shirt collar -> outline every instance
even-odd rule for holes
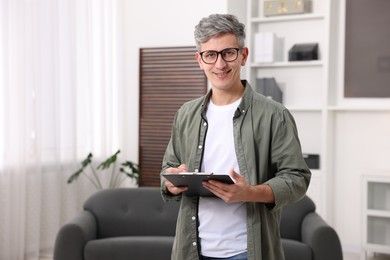
[[[252,88],[248,82],[247,80],[241,80],[241,82],[245,89],[244,94],[240,103],[234,116],[235,118],[240,116],[242,114],[246,113],[251,103],[253,92]],[[207,106],[211,97],[212,92],[211,88],[204,97],[202,103],[202,110],[201,112],[203,117],[205,118],[205,115],[207,110]]]

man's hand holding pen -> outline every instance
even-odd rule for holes
[[[182,164],[178,166],[173,164],[169,162],[165,163],[170,167],[165,170],[166,173],[174,173],[187,172],[188,170],[187,166],[184,164]],[[170,181],[166,180],[165,179],[165,184],[170,193],[171,193],[174,195],[178,195],[187,190],[189,188],[187,187],[177,187],[173,185]]]

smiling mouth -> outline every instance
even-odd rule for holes
[[[231,70],[226,71],[220,72],[215,72],[214,74],[219,78],[224,78],[229,74]]]

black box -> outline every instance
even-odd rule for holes
[[[301,61],[314,60],[318,60],[318,44],[316,43],[308,43],[306,44],[295,44],[289,51],[289,56],[288,60],[291,61]]]
[[[317,154],[303,154],[304,159],[307,165],[310,169],[319,169],[319,155]]]
[[[271,77],[273,78],[257,78],[256,81],[256,91],[261,94],[278,102],[282,103],[283,95],[283,94],[276,81],[275,78]]]

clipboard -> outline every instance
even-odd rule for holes
[[[205,197],[216,196],[211,192],[202,186],[202,182],[209,180],[215,180],[229,184],[234,184],[234,182],[229,175],[223,174],[217,174],[201,172],[184,172],[179,174],[175,173],[165,173],[161,175],[178,187],[184,186],[188,186],[188,190],[183,193],[187,196],[207,196]]]

